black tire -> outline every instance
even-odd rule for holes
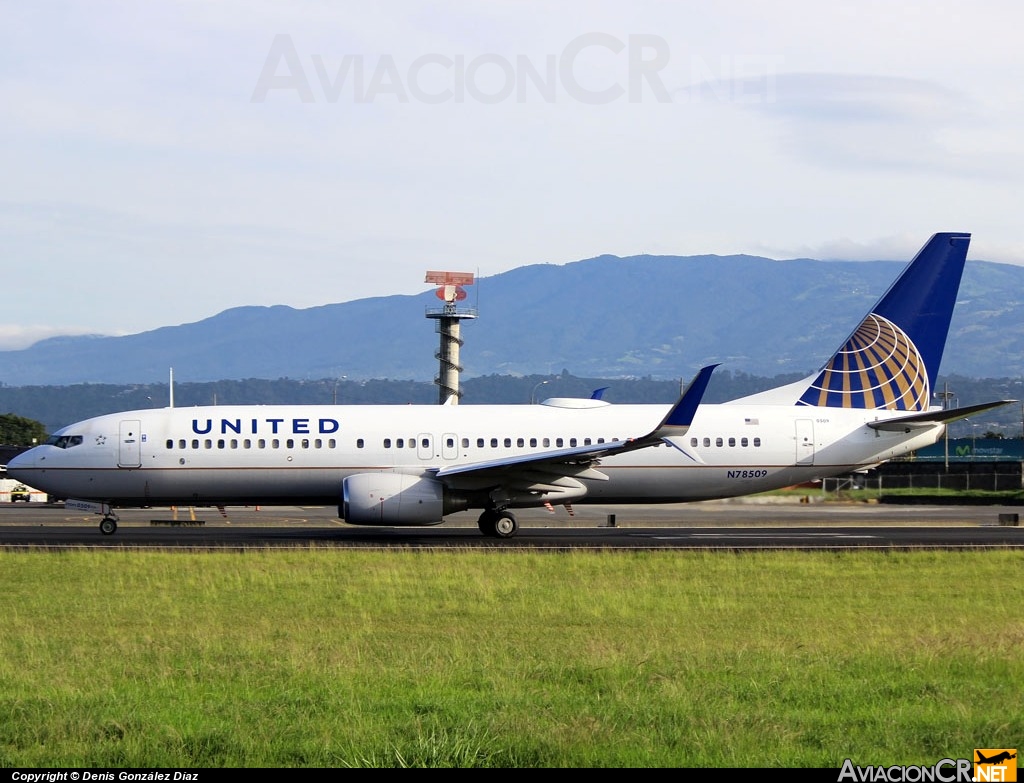
[[[517,533],[518,527],[517,521],[511,513],[507,512],[501,512],[494,521],[494,535],[499,538],[511,538]]]
[[[115,533],[117,529],[117,521],[109,517],[106,517],[101,520],[99,528],[103,535],[111,535]]]
[[[492,511],[484,511],[480,516],[478,520],[478,526],[481,532],[486,536],[493,537],[497,536],[496,526],[497,520],[497,514]]]

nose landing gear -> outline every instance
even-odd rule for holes
[[[111,535],[116,532],[118,519],[117,515],[110,512],[103,517],[100,523],[99,528],[103,535]]]

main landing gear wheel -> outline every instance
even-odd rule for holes
[[[101,521],[99,527],[102,534],[107,535],[111,535],[115,533],[117,529],[117,521],[115,517],[106,516]]]
[[[478,526],[480,530],[485,536],[494,537],[497,535],[496,530],[496,513],[492,511],[484,511],[480,516],[478,520]]]
[[[501,511],[487,510],[482,513],[478,521],[478,526],[483,534],[490,537],[509,538],[515,535],[518,529],[518,524],[514,516],[509,511]]]
[[[515,535],[518,529],[518,523],[514,516],[508,512],[501,512],[498,516],[494,523],[495,535],[499,538],[509,538]]]

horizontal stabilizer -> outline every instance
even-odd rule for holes
[[[945,410],[936,410],[904,416],[897,418],[872,422],[868,422],[868,426],[876,430],[885,431],[907,432],[912,429],[925,428],[939,424],[943,424],[967,418],[972,415],[1008,404],[1017,403],[1017,400],[1002,400]]]

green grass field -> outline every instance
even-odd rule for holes
[[[811,766],[933,764],[941,758],[970,757],[974,747],[1018,747],[1024,737],[1024,553],[1006,551],[955,553],[474,553],[305,549],[246,553],[0,552],[0,767],[594,767]]]

